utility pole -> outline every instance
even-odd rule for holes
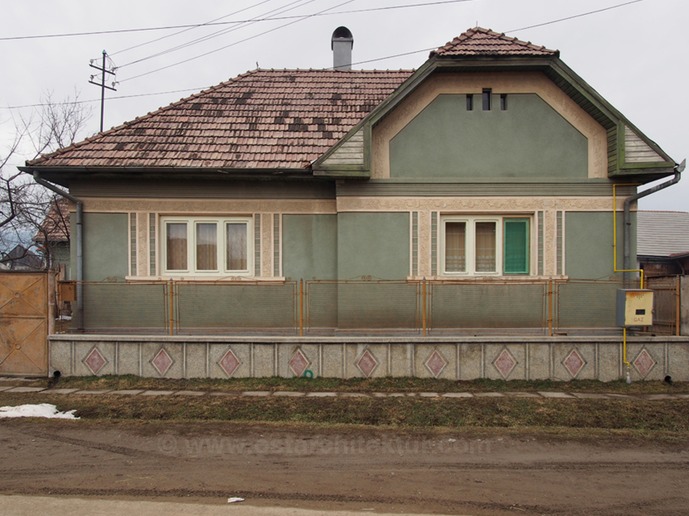
[[[94,65],[95,58],[90,61],[90,67],[91,67],[101,72],[100,82],[94,82],[95,75],[91,75],[90,78],[89,83],[101,87],[101,103],[100,126],[100,132],[103,132],[104,118],[104,110],[105,90],[117,91],[114,86],[118,83],[114,80],[116,67],[111,66],[109,70],[106,66],[106,59],[109,59],[105,50],[102,50],[102,63],[101,67]],[[111,86],[106,84],[106,74],[112,75],[112,79]]]

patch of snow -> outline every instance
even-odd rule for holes
[[[73,414],[77,410],[72,410],[63,412],[59,412],[55,405],[44,403],[42,404],[27,404],[14,407],[8,406],[0,407],[0,418],[34,417],[70,419],[80,419]]]

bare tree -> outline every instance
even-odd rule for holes
[[[76,141],[91,115],[91,110],[78,100],[78,94],[61,102],[54,102],[51,94],[46,94],[40,111],[29,117],[19,116],[15,121],[15,136],[11,145],[0,158],[0,255],[0,263],[17,262],[36,250],[43,254],[45,267],[51,265],[51,252],[56,241],[69,241],[69,226],[65,201],[58,200],[53,193],[35,183],[27,176],[11,169],[10,162],[20,157],[22,150],[26,158],[33,159],[41,155],[70,145]]]

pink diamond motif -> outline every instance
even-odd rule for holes
[[[506,348],[504,348],[493,362],[494,366],[501,375],[506,380],[517,365],[517,361],[510,351]]]
[[[288,363],[291,370],[295,376],[300,377],[302,376],[310,364],[310,362],[306,356],[299,347],[294,353]]]
[[[95,345],[90,351],[86,357],[84,358],[83,362],[90,370],[96,376],[108,362],[107,360],[98,349]]]
[[[163,376],[166,374],[174,362],[173,360],[164,347],[161,347],[154,357],[150,362],[160,375]]]
[[[647,376],[657,363],[646,349],[644,348],[637,356],[633,362],[633,364],[643,379]]]
[[[363,353],[355,363],[357,367],[366,377],[370,377],[375,370],[379,364],[374,355],[367,349]]]
[[[436,348],[424,363],[425,366],[434,377],[438,378],[444,369],[448,364],[448,362],[440,352]]]
[[[586,362],[576,348],[573,348],[565,358],[562,363],[565,368],[573,379],[579,374],[586,364]]]
[[[217,362],[218,364],[228,377],[231,377],[241,364],[241,362],[231,349],[228,349],[221,359]]]

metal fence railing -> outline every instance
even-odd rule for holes
[[[260,282],[155,281],[151,282],[83,282],[79,290],[83,296],[83,320],[74,319],[69,331],[116,334],[137,333],[178,335],[199,334],[235,334],[326,335],[351,333],[436,335],[451,334],[524,334],[543,335],[617,332],[615,317],[616,291],[623,286],[620,281],[566,280],[387,281],[362,279],[345,281],[323,280]],[[673,335],[678,330],[677,289],[668,279],[665,283],[649,282],[649,288],[655,289],[655,331]]]

